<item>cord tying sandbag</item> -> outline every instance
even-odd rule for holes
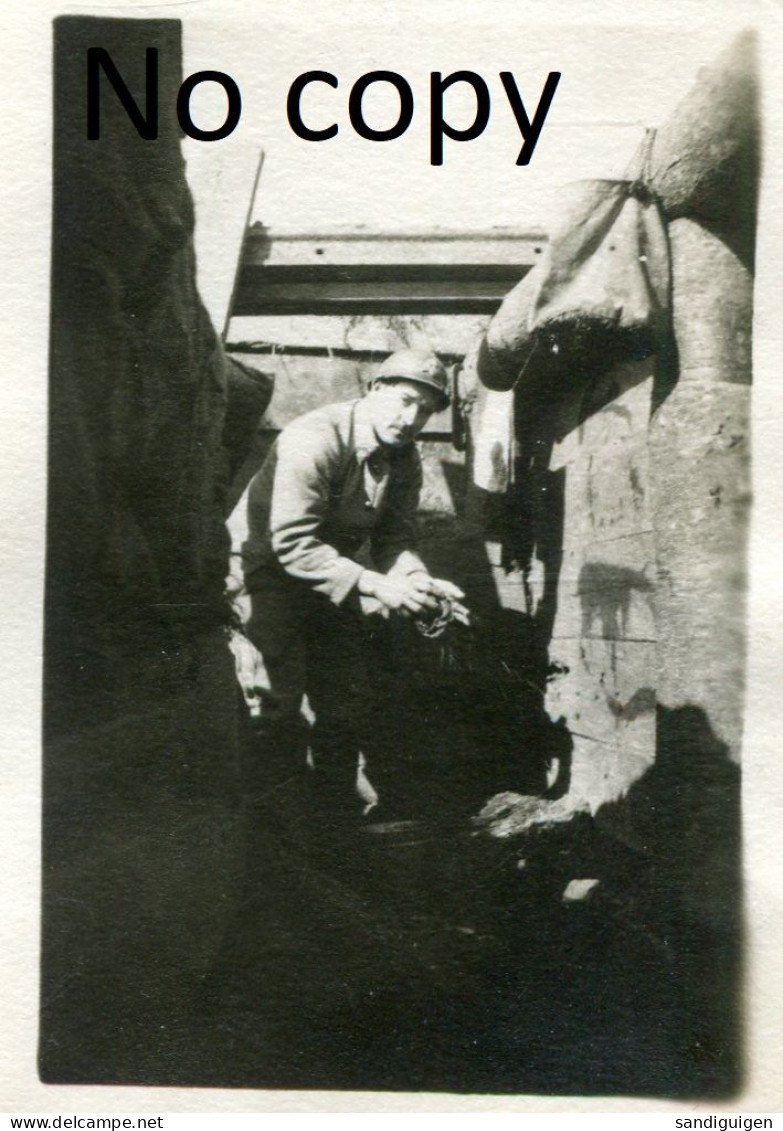
[[[488,328],[478,359],[479,378],[492,390],[505,390],[540,379],[556,380],[561,374],[588,373],[624,356],[641,357],[654,352],[668,328],[670,301],[670,268],[666,222],[658,199],[646,186],[653,131],[648,131],[634,163],[638,175],[622,180],[594,180],[575,182],[564,189],[559,221],[552,233],[542,261],[507,295]]]

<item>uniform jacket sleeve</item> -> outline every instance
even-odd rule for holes
[[[337,549],[321,538],[321,531],[328,514],[331,485],[339,459],[339,447],[336,438],[325,429],[315,432],[294,428],[286,429],[279,437],[276,466],[270,512],[270,533],[272,549],[282,568],[294,579],[307,583],[313,590],[323,593],[335,604],[340,604],[355,586],[364,568],[359,563],[340,554]]]
[[[377,568],[383,572],[408,574],[419,571],[427,572],[423,562],[416,552],[417,534],[416,516],[422,484],[422,472],[421,461],[417,451],[414,447],[407,453],[391,483],[383,513],[371,539],[372,556]]]

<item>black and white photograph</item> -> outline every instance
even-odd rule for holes
[[[602,23],[584,6],[506,5],[225,5],[208,3],[156,8],[59,7],[47,23],[52,124],[41,769],[40,937],[36,1067],[39,1084],[320,1093],[611,1099],[729,1109],[743,1104],[757,1041],[748,989],[753,971],[744,779],[761,751],[746,738],[756,356],[753,284],[765,230],[759,216],[773,53],[755,4],[630,6]],[[769,922],[780,924],[780,888],[767,891]]]

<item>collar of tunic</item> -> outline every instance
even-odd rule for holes
[[[358,400],[355,405],[353,415],[353,431],[356,460],[363,466],[365,491],[369,505],[374,509],[379,508],[386,493],[389,481],[390,469],[389,454],[378,439],[370,421],[368,409],[365,400]]]

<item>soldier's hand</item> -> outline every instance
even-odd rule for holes
[[[431,591],[437,595],[449,598],[455,601],[459,601],[465,597],[464,592],[457,586],[453,583],[444,579],[430,578]]]
[[[405,615],[418,615],[426,609],[436,609],[438,604],[432,588],[432,578],[423,573],[407,575],[385,575],[366,569],[359,579],[358,589],[362,595],[375,597],[387,610]]]
[[[461,602],[465,595],[459,587],[450,581],[443,579],[429,577],[429,593],[445,600],[449,601],[452,617],[467,627],[473,623],[470,612]]]

